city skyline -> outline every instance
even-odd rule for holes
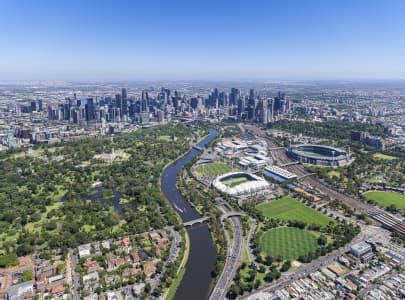
[[[0,49],[0,80],[180,80],[268,80],[405,79],[405,42],[401,37],[405,32],[405,4],[401,1],[336,1],[332,2],[316,1],[257,1],[251,2],[231,1],[191,3],[183,1],[137,3],[128,1],[114,2],[106,1],[68,2],[52,2],[6,1],[0,4],[0,33],[6,46]]]

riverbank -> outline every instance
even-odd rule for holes
[[[185,234],[184,233],[185,240],[185,244],[184,255],[180,265],[178,269],[176,278],[173,280],[172,284],[163,297],[163,299],[168,300],[173,300],[176,292],[182,280],[185,273],[185,267],[188,260],[190,248],[190,242],[188,234],[186,230],[184,230]]]
[[[175,277],[170,287],[166,291],[164,295],[163,294],[163,299],[170,300],[174,299],[175,295],[180,284],[183,279],[184,275],[186,271],[186,265],[189,257],[190,251],[190,238],[187,230],[183,229],[184,231],[184,240],[182,243],[185,241],[184,255],[177,272]],[[163,175],[169,166],[175,163],[183,158],[188,155],[192,149],[192,144],[188,151],[174,159],[168,162],[163,168],[159,178],[159,188],[160,192],[164,195],[162,188],[162,179]],[[211,132],[199,138],[198,137],[196,143],[194,144],[198,144],[202,142],[210,136]],[[184,223],[179,213],[176,214],[179,224]],[[173,206],[169,199],[165,195],[165,199]]]
[[[180,269],[176,278],[180,283],[175,292],[173,287],[174,299],[179,300],[187,299],[204,300],[208,298],[212,281],[212,275],[216,260],[216,252],[207,223],[187,228],[188,237],[190,242],[188,259],[184,267]],[[183,196],[178,189],[176,185],[177,176],[183,167],[199,154],[197,150],[193,148],[179,159],[168,166],[167,166],[161,177],[161,190],[181,217],[183,222],[186,222],[201,217],[197,212]],[[196,145],[202,148],[219,134],[215,129],[210,128],[210,134]]]

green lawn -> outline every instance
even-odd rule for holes
[[[163,135],[159,136],[159,139],[164,141],[169,142],[171,141],[171,137],[167,135]]]
[[[374,191],[369,191],[371,192],[366,192],[363,194],[366,199],[375,201],[377,203],[382,206],[386,207],[393,204],[398,208],[401,209],[405,209],[405,195],[400,195],[402,194],[392,192]]]
[[[226,164],[222,163],[206,163],[208,164],[203,164],[198,166],[195,168],[195,172],[200,176],[212,177],[221,175],[232,171],[232,167]]]
[[[380,153],[375,153],[371,156],[375,159],[382,160],[393,160],[398,159],[397,157],[384,154]]]
[[[257,205],[256,208],[262,212],[266,217],[270,218],[274,218],[283,220],[288,221],[288,220],[301,221],[305,222],[309,224],[317,224],[321,226],[325,226],[329,224],[329,222],[333,220],[327,216],[311,208],[288,196],[286,196],[279,199],[274,200],[270,202]]]
[[[335,170],[331,170],[333,171],[329,171],[327,174],[329,178],[332,178],[334,176],[340,178],[340,172],[339,172]]]
[[[260,239],[260,247],[261,251],[268,255],[273,256],[281,256],[285,260],[296,260],[299,256],[309,254],[307,253],[314,252],[317,248],[317,241],[314,235],[307,231],[292,227],[278,227],[280,228],[275,228],[268,231],[263,234]]]
[[[250,181],[245,177],[239,177],[237,178],[230,178],[222,181],[226,186],[230,187],[234,187],[241,184]]]

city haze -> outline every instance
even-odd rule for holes
[[[0,80],[199,80],[275,80],[362,79],[405,79],[405,73],[405,3],[399,0],[389,1],[374,0],[370,1],[211,1],[192,2],[176,0],[139,2],[127,1],[56,1],[3,1],[0,5],[0,32],[4,45],[0,50]]]

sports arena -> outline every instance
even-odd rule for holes
[[[315,165],[328,166],[342,166],[350,164],[352,162],[351,155],[347,152],[341,149],[322,145],[306,144],[302,144],[300,145],[295,145],[287,149],[287,155],[291,158],[297,160],[301,162]]]
[[[231,196],[240,196],[257,193],[266,189],[270,186],[268,182],[262,178],[255,175],[243,172],[232,172],[217,177],[213,182],[213,186],[222,192],[226,193]]]

